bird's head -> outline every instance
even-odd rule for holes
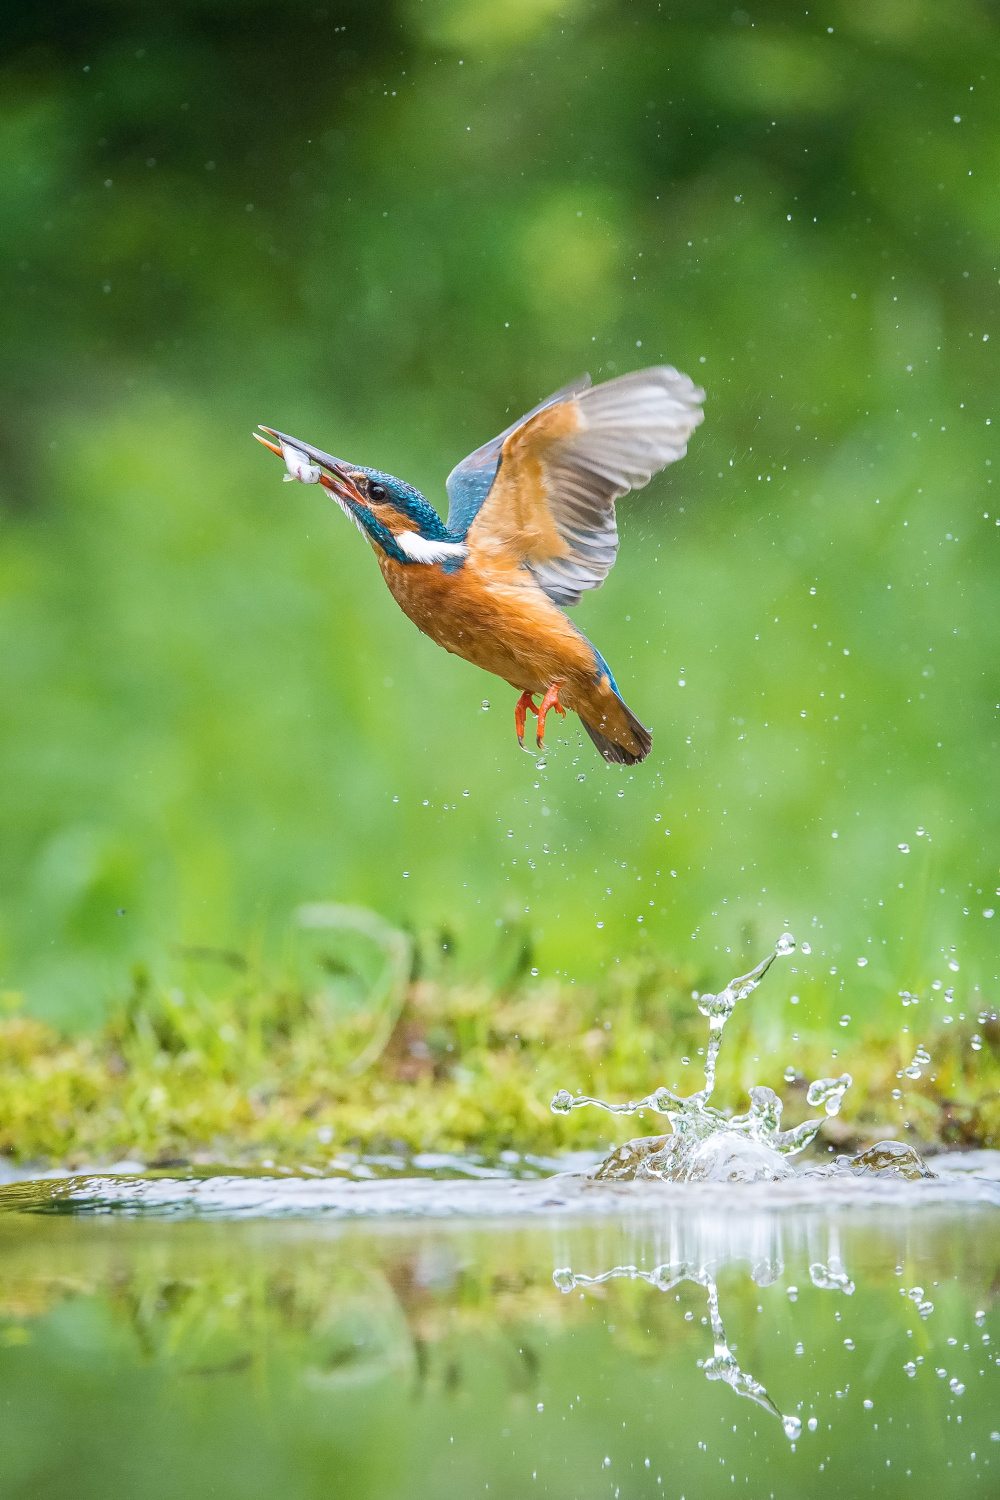
[[[287,435],[264,427],[252,435],[286,462],[285,479],[320,484],[332,494],[344,512],[375,546],[400,563],[441,564],[447,568],[458,566],[468,553],[461,539],[452,535],[433,507],[417,489],[402,480],[372,468],[351,465]]]

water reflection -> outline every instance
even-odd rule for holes
[[[348,1500],[466,1500],[473,1494],[635,1497],[728,1494],[831,1497],[870,1488],[891,1467],[916,1497],[951,1490],[991,1497],[1000,1454],[996,1355],[1000,1260],[994,1207],[772,1208],[744,1190],[721,1203],[661,1200],[657,1213],[633,1211],[631,1194],[609,1184],[591,1184],[587,1193],[616,1199],[617,1216],[428,1221],[186,1220],[6,1214],[0,1217],[0,1398],[9,1417],[0,1456],[0,1487],[6,1495],[145,1495],[326,1497],[332,1484]],[[52,1462],[63,1477],[54,1488],[43,1477]],[[55,1458],[47,1435],[61,1434]]]
[[[719,1261],[717,1233],[719,1225],[695,1221],[692,1227],[692,1246],[677,1245],[676,1250],[694,1252],[694,1259],[673,1259],[645,1271],[634,1264],[618,1265],[592,1276],[575,1272],[569,1267],[555,1269],[552,1281],[565,1295],[577,1288],[597,1286],[619,1278],[643,1281],[665,1294],[686,1280],[703,1287],[707,1293],[707,1311],[714,1347],[710,1357],[696,1361],[708,1380],[723,1380],[737,1395],[751,1398],[781,1422],[785,1435],[793,1440],[801,1435],[802,1422],[796,1415],[783,1415],[760,1382],[740,1367],[731,1348],[721,1316],[715,1272]],[[845,1271],[840,1257],[839,1232],[835,1224],[827,1228],[828,1242],[826,1261],[814,1261],[809,1267],[810,1279],[816,1288],[852,1295],[856,1287]],[[768,1253],[752,1262],[751,1280],[759,1287],[770,1286],[784,1274],[784,1261],[777,1244],[770,1243]],[[761,1230],[755,1226],[744,1257],[729,1239],[725,1253],[738,1258],[751,1258],[761,1250],[755,1239]],[[797,1300],[797,1288],[789,1288],[793,1300]]]

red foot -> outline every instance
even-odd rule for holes
[[[533,700],[533,695],[529,692],[524,692],[519,698],[515,707],[515,724],[518,741],[522,749],[524,748],[524,735],[527,711],[537,715],[538,711]]]
[[[566,712],[559,701],[558,694],[566,679],[560,679],[551,685],[547,690],[537,711],[538,719],[536,742],[539,749],[544,748],[544,732],[547,713],[554,708],[561,717],[566,717]]]

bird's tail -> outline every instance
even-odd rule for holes
[[[580,716],[585,729],[604,759],[610,763],[632,765],[644,760],[652,746],[652,735],[640,722],[620,697],[615,694],[609,696],[608,709],[602,716],[600,729]]]

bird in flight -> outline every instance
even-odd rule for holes
[[[685,454],[688,438],[702,419],[704,392],[672,367],[660,366],[631,373],[594,386],[586,375],[564,387],[458,464],[446,481],[450,505],[447,524],[419,491],[404,481],[376,469],[345,462],[273,428],[252,434],[286,462],[285,478],[323,485],[369,540],[392,596],[418,628],[445,649],[504,679],[521,694],[515,706],[516,733],[523,749],[527,713],[537,717],[536,744],[543,749],[546,714],[574,711],[606,762],[634,765],[649,753],[653,737],[626,705],[607,662],[563,611],[603,583],[618,553],[615,501]]]

